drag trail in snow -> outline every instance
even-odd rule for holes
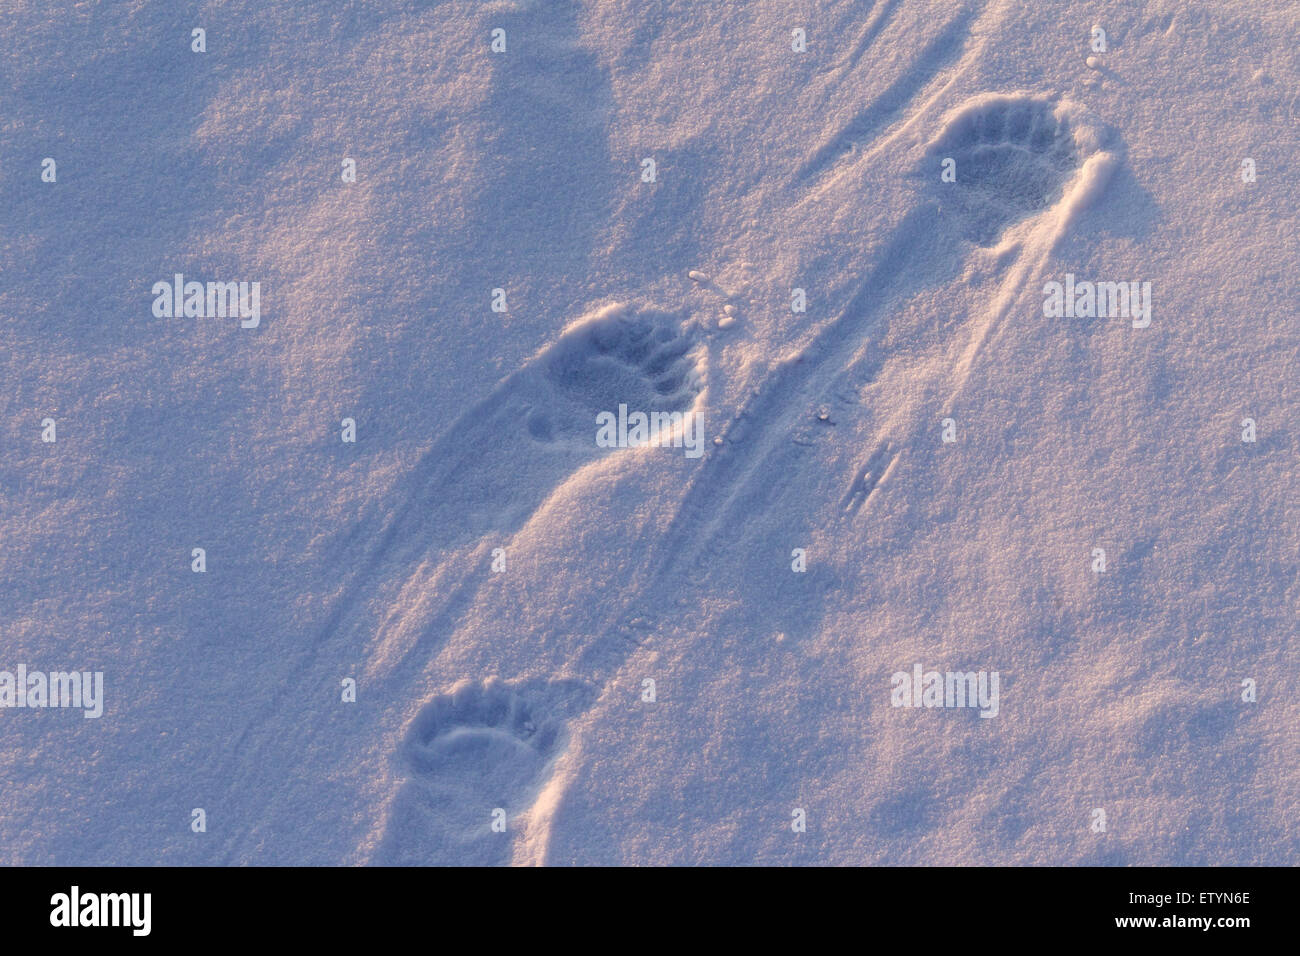
[[[973,258],[992,258],[1003,276],[989,309],[961,326],[960,360],[947,378],[951,405],[989,337],[1114,161],[1076,107],[1035,93],[980,95],[949,113],[921,152],[907,188],[914,192],[909,210],[837,317],[823,326],[803,350],[776,363],[725,429],[722,446],[703,461],[650,559],[649,583],[636,593],[609,599],[607,630],[594,632],[576,667],[597,689],[615,676],[658,612],[658,595],[672,593],[678,578],[696,568],[751,514],[760,513],[808,464],[807,446],[818,437],[817,408],[845,409],[888,359],[907,360],[882,349],[892,311],[917,294],[954,280]],[[364,680],[394,700],[416,684],[437,651],[475,603],[490,549],[513,534],[579,469],[607,453],[593,443],[595,415],[624,403],[671,411],[691,410],[701,398],[705,371],[697,331],[676,313],[619,304],[583,318],[449,426],[411,476],[404,504],[390,515],[363,565],[341,595],[309,654],[308,666],[328,647],[364,645]],[[954,60],[979,53],[964,42],[970,28],[969,11],[954,19],[889,93],[813,154],[794,180],[814,189],[837,166],[845,144],[865,140],[863,153],[870,154],[887,140],[898,146],[953,80],[940,75]],[[412,810],[442,785],[398,754],[400,784],[374,859],[405,860],[435,852],[437,817]],[[915,407],[867,448],[837,505],[845,518],[862,520],[927,421]],[[516,803],[541,785],[554,754],[525,752],[529,786],[509,787]],[[940,162],[956,161],[956,182],[940,183]],[[281,701],[245,729],[246,739]]]
[[[803,351],[779,363],[736,416],[720,450],[706,459],[663,537],[654,542],[656,556],[649,583],[607,611],[614,623],[605,633],[594,635],[576,669],[599,687],[614,678],[662,606],[662,595],[675,592],[678,577],[690,574],[753,513],[760,512],[808,463],[806,447],[824,427],[815,411],[862,386],[888,357],[878,350],[891,309],[921,291],[959,277],[967,259],[993,251],[1005,272],[987,316],[973,316],[965,328],[977,346],[1054,245],[1082,206],[1099,188],[1092,173],[1098,153],[1098,132],[1086,125],[1076,127],[1077,110],[1043,96],[1017,93],[977,97],[950,113],[922,155],[915,204],[839,317],[827,324]],[[882,438],[856,470],[839,505],[846,518],[857,516],[897,466],[908,442],[917,440],[924,423],[918,419],[895,439]],[[412,793],[426,792],[418,774],[404,783],[391,809],[376,860],[409,858],[406,842],[425,847],[432,838],[424,827],[409,828]],[[442,615],[417,627],[427,637],[417,645],[422,654],[432,650],[428,635],[449,633],[456,620]],[[957,183],[939,183],[940,160],[951,157],[958,165]],[[536,821],[526,841],[546,843]],[[404,672],[421,663],[411,653],[399,667]],[[975,357],[968,354],[957,374],[968,374]]]

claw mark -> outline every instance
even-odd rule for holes
[[[856,470],[855,477],[842,501],[843,512],[850,515],[857,514],[873,493],[885,480],[892,471],[902,452],[894,452],[892,443],[887,442],[872,453],[864,465]]]

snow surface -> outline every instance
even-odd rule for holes
[[[902,864],[1294,864],[1298,861],[1297,502],[1300,6],[1290,0],[735,2],[673,0],[315,3],[10,0],[0,55],[0,440],[0,669],[103,671],[104,717],[57,709],[0,709],[0,861],[29,864],[689,863]],[[598,449],[594,416],[621,404],[704,415],[704,456],[664,447]],[[155,317],[151,286],[178,273],[199,281],[260,281],[261,320]],[[1153,319],[1043,317],[1043,285],[1065,277],[1152,283]],[[999,710],[893,707],[891,675],[914,667],[1000,674]]]

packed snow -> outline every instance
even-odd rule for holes
[[[1297,516],[1300,6],[1290,0],[736,2],[608,0],[177,4],[13,0],[0,27],[0,367],[4,382],[0,479],[0,861],[11,864],[916,864],[1295,865],[1300,859]]]

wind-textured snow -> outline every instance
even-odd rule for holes
[[[12,864],[1294,864],[1298,861],[1297,534],[1300,8],[1290,0],[735,2],[608,0],[175,4],[15,0],[0,25],[0,442],[0,860]],[[16,699],[17,670],[103,674],[103,717]],[[176,313],[175,275],[190,283],[259,283],[261,315]],[[968,675],[979,700],[922,694],[930,673]],[[630,434],[631,412],[673,423],[653,443]],[[1051,315],[1049,284],[1070,290],[1069,312]],[[597,442],[600,415],[620,420],[618,442]]]

